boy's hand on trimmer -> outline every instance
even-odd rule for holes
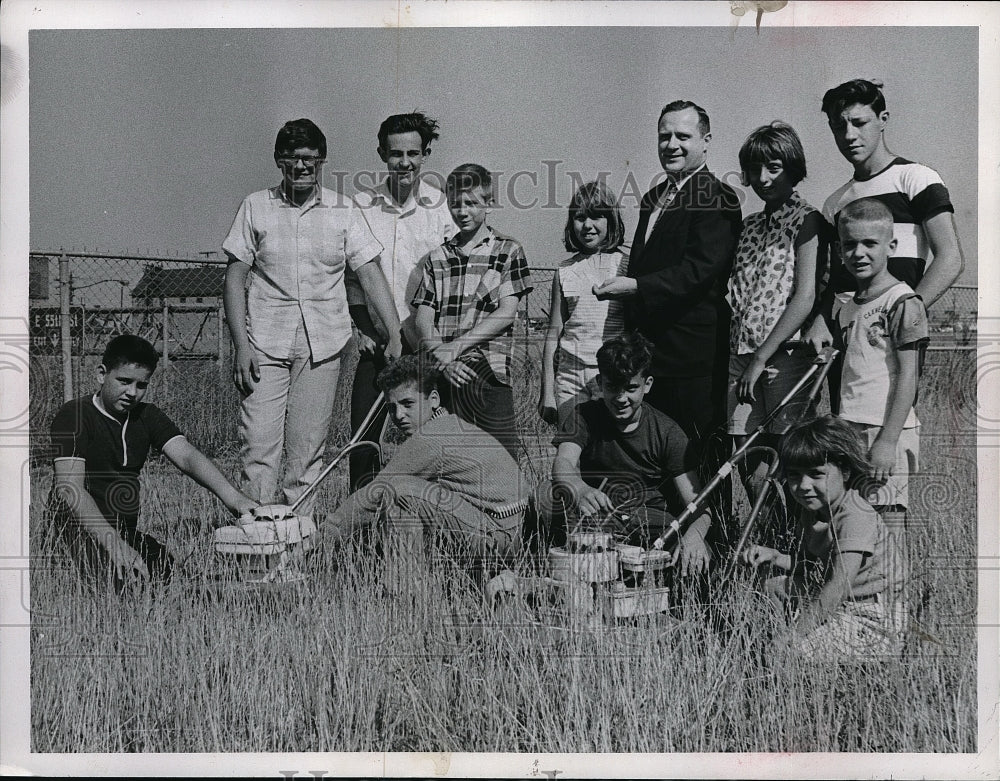
[[[602,512],[611,512],[614,508],[612,501],[605,493],[597,488],[589,487],[581,492],[578,498],[577,505],[581,515],[586,516],[596,515]]]
[[[818,356],[824,347],[832,345],[833,338],[826,321],[823,316],[817,316],[803,336],[803,341],[807,342]]]
[[[689,539],[686,535],[682,540],[678,550],[682,576],[687,577],[701,574],[707,570],[712,556],[703,538],[696,534]]]
[[[765,546],[751,545],[742,553],[741,557],[744,563],[754,567],[757,567],[774,562],[779,553],[776,549],[770,548]]]
[[[878,438],[876,438],[869,452],[869,459],[872,465],[872,470],[871,475],[877,482],[886,482],[894,470],[896,449],[895,445],[882,441]]]
[[[252,510],[259,506],[260,503],[250,498],[243,495],[237,504],[233,507],[229,508],[231,513],[239,518],[252,512]]]

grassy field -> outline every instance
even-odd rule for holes
[[[487,751],[492,752],[711,752],[759,751],[968,752],[976,750],[976,525],[975,354],[968,352],[933,353],[921,386],[922,470],[911,489],[915,532],[909,536],[913,575],[911,608],[924,634],[911,637],[904,656],[864,665],[825,667],[804,659],[769,659],[760,641],[770,621],[745,571],[732,589],[711,595],[726,629],[689,604],[677,620],[652,620],[598,630],[533,624],[518,612],[492,613],[456,563],[442,557],[413,602],[388,600],[380,589],[378,561],[363,545],[321,553],[306,584],[253,594],[210,589],[202,578],[177,579],[161,592],[122,599],[85,590],[47,534],[42,511],[52,474],[42,458],[33,471],[31,514],[32,574],[31,739],[35,752]],[[144,524],[186,560],[189,572],[212,573],[209,522],[223,510],[215,501],[158,458],[144,475]],[[188,434],[233,473],[230,387],[221,388],[201,405],[185,405],[182,377],[173,377],[164,406],[183,420]],[[551,434],[533,415],[539,363],[532,353],[519,368],[522,429],[530,454],[524,465],[538,475],[547,470]],[[346,490],[346,469],[338,469],[321,489],[320,507],[335,508]],[[329,439],[332,451],[347,439],[345,409]],[[210,381],[190,371],[194,383]]]

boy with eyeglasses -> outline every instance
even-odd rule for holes
[[[271,503],[278,486],[282,445],[286,456],[281,502],[291,505],[319,475],[322,454],[332,416],[342,351],[352,336],[344,279],[345,270],[350,266],[389,335],[386,354],[395,358],[401,352],[399,320],[387,281],[377,261],[382,249],[352,198],[322,186],[321,173],[327,150],[324,133],[308,118],[286,122],[277,135],[273,156],[283,178],[280,185],[248,195],[241,205],[223,247],[229,259],[225,284],[225,311],[234,345],[233,379],[242,396],[239,424],[243,490],[262,504]],[[312,501],[297,510],[302,515],[311,515]]]

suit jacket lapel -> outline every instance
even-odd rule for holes
[[[654,204],[658,202],[669,182],[663,181],[644,196],[640,206],[640,215],[631,251],[631,257],[636,258],[641,256],[647,244],[646,235]],[[692,185],[695,177],[691,177],[680,189],[670,205],[654,227],[649,236],[651,242],[658,233],[663,231],[665,227],[675,216],[681,203],[681,198],[689,198],[687,191]]]
[[[630,253],[630,258],[635,259],[641,256],[646,246],[646,234],[652,212],[653,205],[657,202],[666,186],[666,182],[662,182],[645,194],[640,204],[640,212],[635,234]],[[633,266],[630,261],[630,272]]]

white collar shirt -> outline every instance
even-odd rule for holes
[[[419,179],[404,204],[398,204],[389,192],[387,179],[374,189],[362,189],[355,196],[355,200],[376,239],[384,248],[379,261],[392,293],[400,321],[406,332],[413,327],[414,313],[411,303],[421,279],[421,260],[429,252],[438,247],[458,232],[448,210],[445,193]],[[349,272],[346,277],[348,303],[352,306],[367,303],[373,323],[380,323],[373,306],[367,301],[356,275]]]
[[[255,348],[275,359],[284,360],[290,357],[294,337],[300,322],[304,328],[313,362],[325,360],[339,353],[352,335],[343,276],[347,268],[356,269],[377,257],[382,249],[354,201],[336,190],[321,187],[315,196],[300,206],[290,203],[279,186],[250,194],[241,204],[222,248],[230,258],[252,266],[247,296],[247,326],[249,339]]]
[[[652,206],[646,230],[645,240],[648,241],[655,227],[657,221],[662,211],[676,196],[676,195],[694,175],[705,168],[707,164],[703,162],[700,166],[692,171],[687,175],[677,181],[672,196],[666,203],[658,202]]]

